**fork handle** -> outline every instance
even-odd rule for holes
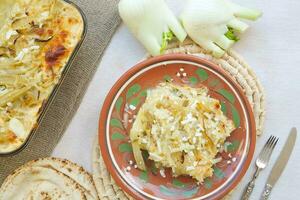
[[[253,178],[248,184],[243,194],[242,199],[243,200],[248,200],[250,197],[254,188],[255,184],[255,179],[253,176]]]
[[[255,181],[258,176],[260,172],[260,168],[257,167],[257,168],[254,175],[253,175],[252,179],[248,184],[242,196],[242,200],[249,200],[250,197],[253,191],[255,185]]]

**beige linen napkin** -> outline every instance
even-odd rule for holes
[[[12,172],[16,168],[30,160],[49,156],[60,139],[76,111],[80,103],[90,81],[99,63],[104,51],[116,29],[121,21],[118,15],[117,6],[118,0],[73,0],[84,12],[87,18],[87,22],[88,26],[86,38],[75,59],[55,98],[40,125],[34,137],[30,140],[29,144],[23,151],[16,155],[11,157],[0,157],[0,186],[7,175]]]

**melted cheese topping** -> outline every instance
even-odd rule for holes
[[[149,91],[145,102],[138,112],[137,117],[130,132],[130,137],[132,142],[135,158],[140,169],[144,169],[144,162],[141,158],[140,153],[140,149],[148,151],[149,155],[149,159],[155,161],[156,166],[160,168],[165,167],[171,168],[174,176],[185,175],[189,175],[201,182],[207,177],[212,176],[213,172],[212,166],[220,160],[216,156],[226,139],[234,129],[234,123],[226,117],[221,110],[221,106],[219,101],[213,98],[209,97],[207,88],[193,88],[185,86],[183,87],[168,83],[162,83],[157,87]]]
[[[14,150],[24,143],[30,133],[36,126],[37,120],[41,112],[42,107],[47,100],[53,89],[60,79],[61,73],[75,47],[80,40],[83,30],[83,23],[81,15],[73,6],[60,0],[16,0],[15,4],[9,7],[5,22],[2,26],[0,32],[0,152],[3,153],[9,152]],[[4,5],[0,4],[3,10]]]

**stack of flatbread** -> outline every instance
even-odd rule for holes
[[[67,160],[55,158],[43,158],[28,163],[23,166],[7,177],[0,189],[0,200],[18,200],[22,199],[39,200],[48,200],[52,199],[69,200],[99,200],[93,180],[90,174],[81,167]]]

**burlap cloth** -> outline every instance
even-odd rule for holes
[[[228,72],[242,88],[250,103],[252,107],[255,118],[257,131],[256,134],[258,135],[262,134],[263,127],[265,118],[265,96],[264,91],[260,82],[251,68],[243,59],[243,58],[236,53],[232,49],[221,58],[218,59],[213,57],[207,52],[203,49],[189,40],[187,40],[182,44],[174,43],[169,45],[169,47],[165,53],[182,53],[191,54],[211,61],[215,63]],[[114,181],[106,167],[102,156],[99,147],[97,137],[93,146],[93,176],[97,191],[98,191],[98,195],[101,200],[132,200],[132,198],[119,188]],[[227,200],[231,199],[231,193],[227,195],[221,200]]]
[[[87,18],[88,27],[85,41],[80,49],[76,58],[71,68],[58,91],[57,95],[49,108],[36,133],[30,141],[28,146],[20,153],[11,157],[4,157],[0,158],[0,186],[6,176],[21,165],[31,160],[51,155],[51,154],[64,132],[76,111],[80,103],[88,85],[97,67],[105,49],[109,42],[117,27],[121,21],[118,15],[117,6],[116,7],[118,0],[73,0],[84,12]]]

